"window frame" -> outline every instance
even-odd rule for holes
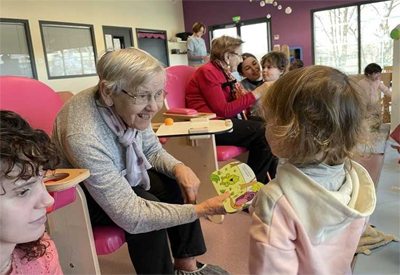
[[[358,65],[358,74],[362,73],[364,68],[361,68],[361,62],[362,64],[361,56],[362,52],[361,51],[361,15],[361,6],[364,5],[371,4],[388,1],[389,0],[372,0],[370,1],[363,1],[355,3],[352,3],[341,5],[316,9],[312,9],[310,10],[311,22],[311,48],[312,64],[315,64],[315,47],[314,20],[314,14],[315,12],[326,11],[330,10],[337,9],[352,7],[356,7],[357,13],[357,40],[358,46],[357,44],[358,53],[357,51]]]
[[[90,35],[90,39],[92,43],[94,58],[94,63],[96,68],[97,60],[97,49],[95,40],[94,25],[90,24],[76,23],[67,22],[53,21],[47,21],[39,20],[39,24],[42,42],[43,49],[45,60],[47,72],[48,79],[64,79],[82,77],[94,76],[98,75],[96,73],[88,74],[73,75],[57,76],[51,76],[50,73],[47,54],[46,47],[46,43],[44,38],[43,25],[55,25],[61,27],[65,26],[72,27],[74,26],[79,27],[86,27],[89,29]]]
[[[164,64],[166,68],[170,66],[169,48],[168,45],[168,37],[167,32],[166,30],[152,29],[140,28],[136,28],[135,31],[137,43],[137,46],[138,48],[144,50],[140,47],[144,45],[140,43],[142,42],[139,37],[139,33],[159,33],[165,36],[164,43],[166,51],[165,54],[166,54],[167,64]],[[160,63],[161,64],[162,62],[155,57],[153,55],[153,57],[157,59]]]
[[[33,48],[32,41],[29,24],[29,20],[25,19],[2,18],[1,19],[0,17],[0,22],[1,22],[22,23],[24,27],[25,35],[26,40],[28,49],[28,53],[30,57],[32,74],[33,79],[38,79],[38,76],[36,66],[36,60],[34,54]]]
[[[236,27],[238,37],[241,37],[241,29],[240,27],[242,26],[261,23],[266,23],[267,25],[267,30],[269,34],[269,37],[267,37],[267,43],[269,50],[269,52],[272,48],[272,38],[271,23],[271,19],[265,18],[267,17],[261,17],[263,18],[258,18],[246,20],[242,20],[236,23],[232,22],[228,23],[213,25],[209,26],[208,28],[208,32],[210,44],[213,38],[213,31],[217,29],[222,29],[228,27]]]

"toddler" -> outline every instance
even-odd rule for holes
[[[391,97],[391,93],[390,89],[383,84],[381,80],[381,76],[382,68],[378,64],[374,63],[370,63],[365,67],[364,72],[365,77],[358,82],[362,90],[368,95],[370,100],[372,104],[379,104],[380,96],[380,92],[387,96]]]
[[[380,101],[381,97],[381,93],[387,96],[391,97],[391,93],[390,89],[383,84],[381,80],[381,76],[382,68],[378,64],[374,63],[370,63],[365,67],[364,72],[364,77],[358,83],[363,93],[368,99],[368,103],[369,119],[374,123],[371,123],[371,131],[377,131],[380,127],[381,123],[382,111],[382,105]]]
[[[273,51],[263,56],[261,60],[262,72],[263,80],[268,82],[271,81],[276,81],[280,77],[287,71],[289,63],[288,58],[284,53],[280,52]]]
[[[281,161],[275,179],[261,189],[252,204],[252,223],[250,231],[250,254],[249,265],[251,274],[350,274],[352,259],[368,218],[374,210],[376,201],[374,185],[367,171],[359,164],[351,160],[352,151],[363,136],[366,108],[365,103],[357,85],[350,82],[348,76],[333,68],[322,66],[311,66],[290,71],[273,84],[262,100],[263,116],[266,122],[266,137],[272,151]]]
[[[18,115],[10,111],[0,111],[0,152],[1,158],[0,181],[0,274],[63,274],[58,261],[58,255],[54,244],[45,233],[46,208],[52,205],[54,200],[46,190],[43,181],[46,169],[53,169],[57,163],[56,152],[47,135],[41,130],[33,130],[29,124]]]

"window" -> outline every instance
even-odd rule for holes
[[[238,22],[237,24],[229,24],[213,26],[210,26],[210,30],[211,38],[216,38],[225,35],[236,37],[240,37],[244,42],[242,46],[242,52],[248,52],[254,54],[259,60],[265,54],[270,51],[271,47],[271,38],[270,23],[268,19],[264,18],[260,19],[250,20]]]
[[[312,15],[313,27],[313,54],[314,64],[332,66],[350,74],[361,73],[366,65],[373,62],[379,64],[383,67],[392,65],[393,42],[390,38],[389,33],[396,26],[400,20],[400,0],[391,0],[365,4],[361,4],[325,10],[313,11]]]
[[[95,65],[96,61],[95,56],[96,56],[93,29],[92,25],[52,22],[39,21],[40,24],[48,74],[49,79],[86,76],[96,75],[96,70]]]
[[[233,24],[234,25],[226,25],[222,27],[217,27],[217,28],[212,30],[212,38],[217,38],[223,36],[223,35],[235,37],[239,36],[238,33],[237,26]]]
[[[168,47],[167,42],[167,34],[165,30],[138,29],[136,29],[137,39],[139,48],[144,50],[158,60],[164,67],[168,67],[169,65]]]
[[[361,35],[361,69],[365,68],[365,66],[372,62],[379,63],[382,67],[387,66],[392,66],[393,58],[393,41],[389,35],[392,29],[400,23],[400,0],[394,1],[386,1],[362,5],[360,7]]]
[[[6,19],[0,19],[0,75],[6,75],[23,76],[33,78],[37,78],[36,70],[34,60],[28,20]]]

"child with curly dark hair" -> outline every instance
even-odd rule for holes
[[[14,112],[1,110],[0,115],[0,227],[0,274],[63,274],[58,259],[58,255],[54,244],[45,233],[46,209],[54,203],[54,199],[49,195],[44,185],[44,178],[46,170],[55,168],[58,161],[55,149],[45,131],[33,129],[24,119]]]
[[[352,159],[356,145],[366,141],[366,102],[356,83],[352,82],[347,75],[333,68],[322,66],[310,66],[288,72],[273,84],[263,100],[261,105],[266,123],[266,138],[273,152],[280,160],[275,179],[261,189],[254,200],[252,208],[252,223],[250,231],[250,254],[249,265],[251,274],[351,274],[351,263],[362,233],[369,217],[374,211],[376,199],[373,181],[366,170]]]

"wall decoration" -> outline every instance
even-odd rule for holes
[[[285,7],[281,4],[279,4],[277,0],[249,0],[250,3],[254,3],[258,4],[261,8],[266,8],[268,9],[275,8],[281,11],[281,10],[285,12],[287,15],[291,14],[293,10],[292,9],[290,6]],[[267,13],[266,17],[269,19],[271,18],[271,13]]]

